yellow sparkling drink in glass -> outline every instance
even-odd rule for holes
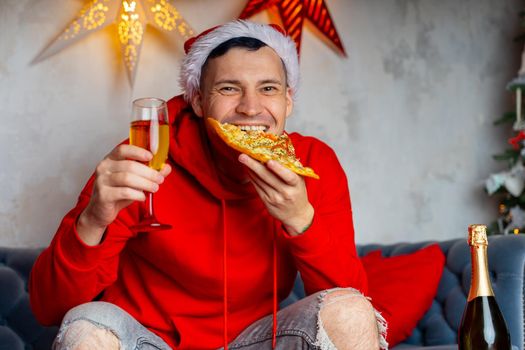
[[[158,171],[161,169],[167,159],[169,146],[169,125],[163,121],[140,120],[131,122],[130,133],[130,144],[149,150],[153,155],[153,159],[149,161],[148,166]]]
[[[166,102],[157,98],[143,98],[133,101],[129,144],[143,148],[149,151],[153,154],[153,158],[146,164],[155,170],[160,171],[167,159],[169,148],[169,128],[167,106]],[[146,200],[145,205],[141,207],[139,218],[139,222],[132,226],[130,229],[135,232],[147,232],[171,229],[171,225],[159,222],[155,216],[154,207],[153,194],[149,192],[146,195]]]

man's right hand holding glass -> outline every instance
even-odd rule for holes
[[[95,178],[92,195],[88,205],[81,214],[77,222],[77,231],[80,238],[88,245],[93,246],[100,243],[107,226],[114,221],[121,209],[125,208],[134,201],[146,201],[146,195],[144,191],[153,193],[157,191],[167,175],[171,172],[171,167],[166,163],[159,172],[144,164],[153,158],[153,154],[144,148],[126,144],[121,144],[112,150],[96,167]]]

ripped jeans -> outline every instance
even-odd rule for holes
[[[102,339],[99,347],[94,343],[99,340],[90,338],[89,346],[85,349],[99,349],[112,348],[124,350],[172,350],[169,346],[159,337],[143,326],[126,312],[117,306],[104,302],[90,302],[71,309],[65,316],[53,346],[53,350],[73,350],[81,343],[86,334],[90,334],[89,328],[97,328]],[[284,308],[277,313],[277,320],[278,326],[276,334],[277,340],[276,349],[283,350],[303,349],[322,350],[337,350],[325,331],[319,313],[324,304],[324,298],[327,293],[336,290],[345,290],[350,292],[331,299],[331,304],[338,300],[354,297],[363,297],[358,290],[350,288],[336,288],[315,293],[295,303]],[[268,315],[255,322],[247,328],[232,342],[227,347],[232,350],[272,349],[272,315]],[[381,349],[388,349],[385,339],[386,325],[381,315],[376,312],[379,345]],[[111,332],[115,337],[104,337],[104,332]],[[70,327],[71,323],[76,323],[77,327]],[[116,342],[108,345],[107,340]]]

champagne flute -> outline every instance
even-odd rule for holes
[[[153,154],[153,158],[146,164],[159,172],[167,159],[169,146],[169,124],[168,119],[167,106],[165,101],[157,98],[148,97],[134,100],[132,106],[132,113],[129,142],[131,144],[148,150]],[[155,218],[154,208],[153,193],[148,191],[144,211],[139,211],[140,222],[130,228],[135,232],[147,232],[170,229],[171,225],[161,223]]]

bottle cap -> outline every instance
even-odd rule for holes
[[[488,245],[487,233],[486,232],[487,228],[486,225],[480,224],[471,224],[468,229],[469,233],[468,244],[472,246]]]

